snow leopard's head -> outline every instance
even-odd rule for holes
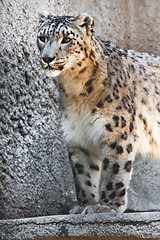
[[[44,68],[47,68],[56,73],[55,75],[59,74],[61,71],[70,69],[74,70],[77,66],[81,66],[82,62],[90,55],[91,47],[91,40],[93,29],[93,21],[92,17],[87,14],[83,14],[77,17],[67,16],[56,16],[48,14],[40,13],[39,16],[39,25],[37,39],[37,44],[40,51],[41,57],[41,61]]]

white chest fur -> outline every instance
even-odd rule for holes
[[[72,113],[68,114],[67,119],[64,114],[62,118],[62,128],[64,132],[66,140],[69,144],[76,146],[80,146],[85,149],[89,149],[97,147],[99,147],[100,140],[103,136],[104,128],[104,121],[103,119],[98,117],[98,115],[93,116],[86,112],[84,112],[80,114],[76,113]]]

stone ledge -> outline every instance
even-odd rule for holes
[[[132,239],[130,240],[139,239],[160,239],[160,212],[146,212],[142,213],[138,213],[110,214],[103,213],[99,214],[79,215],[60,215],[39,217],[33,218],[29,218],[9,220],[0,220],[0,240],[15,240],[42,239],[46,240],[63,239],[63,240],[68,239],[75,240],[81,239],[93,240],[98,239],[103,240]]]

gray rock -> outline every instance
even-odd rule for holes
[[[28,18],[29,10],[25,8],[26,3],[23,6],[23,1],[5,2],[1,16],[3,23],[3,29],[1,42],[0,75],[1,86],[0,95],[0,105],[1,109],[0,116],[0,122],[1,132],[0,143],[1,147],[0,152],[0,213],[0,218],[18,218],[23,217],[67,213],[74,202],[75,197],[73,181],[72,174],[69,164],[68,156],[66,146],[60,128],[59,98],[56,81],[47,78],[39,63],[39,56],[36,45],[36,31],[32,33],[34,26],[34,20],[31,28],[30,26],[33,18],[37,20],[37,14],[35,17],[32,9],[32,19]]]
[[[89,240],[97,239],[96,236],[101,237],[105,236],[105,239],[121,239],[148,239],[154,239],[152,238],[160,239],[160,213],[157,212],[153,213],[136,213],[128,214],[130,213],[116,215],[112,214],[102,214],[80,215],[67,215],[42,217],[25,219],[9,220],[0,220],[0,226],[1,240],[12,240],[35,239],[39,239],[43,238],[44,240],[49,238],[54,239],[54,237],[58,237],[63,240],[67,237],[67,239],[74,239],[68,237],[84,236],[83,239],[91,239]]]
[[[156,159],[143,158],[139,156],[139,157],[136,158],[133,166],[133,170],[132,179],[130,183],[130,186],[128,190],[128,210],[135,211],[153,211],[160,210],[160,159]]]
[[[75,202],[75,192],[72,175],[68,158],[67,150],[60,127],[59,98],[56,81],[48,78],[39,63],[39,54],[36,45],[36,36],[38,16],[38,12],[44,10],[48,10],[57,15],[62,15],[66,14],[75,15],[79,13],[88,11],[95,18],[95,28],[98,34],[104,39],[108,39],[112,40],[117,44],[122,47],[128,48],[132,47],[136,50],[147,51],[155,54],[159,53],[159,13],[160,13],[158,1],[148,1],[150,0],[121,2],[117,1],[95,0],[87,1],[83,0],[78,2],[74,0],[47,1],[41,0],[38,1],[6,0],[0,2],[1,31],[0,44],[0,155],[0,219],[17,218],[67,213]],[[160,209],[159,191],[160,181],[160,163],[155,161],[153,166],[145,161],[140,161],[135,162],[134,176],[130,186],[129,195],[129,203],[128,208],[132,210],[156,210]]]

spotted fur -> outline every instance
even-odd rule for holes
[[[114,211],[121,212],[125,211],[127,204],[127,190],[132,171],[133,162],[136,154],[140,153],[143,155],[156,156],[160,156],[160,57],[130,50],[124,50],[117,47],[109,41],[103,41],[94,34],[93,27],[93,20],[88,14],[83,14],[77,17],[45,15],[40,13],[40,20],[37,41],[38,46],[40,50],[42,63],[43,67],[49,70],[51,76],[58,76],[60,85],[61,101],[63,106],[62,111],[62,126],[69,149],[69,154],[74,176],[77,196],[79,207],[74,212],[81,213],[94,212],[110,212]]]

